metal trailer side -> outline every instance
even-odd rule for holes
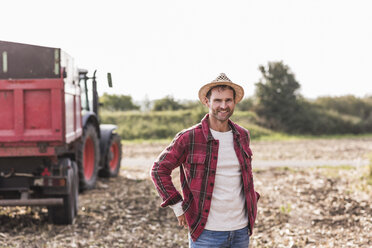
[[[71,199],[71,191],[76,194],[76,165],[73,160],[77,143],[82,135],[82,125],[79,82],[77,70],[71,57],[60,49],[23,44],[11,42],[0,41],[0,196],[0,205],[59,205],[63,207],[51,207],[51,213],[61,213],[66,204],[77,204],[77,200]],[[70,221],[74,217],[69,216]]]

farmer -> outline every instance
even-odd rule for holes
[[[210,109],[200,123],[177,134],[173,141],[158,157],[151,170],[151,176],[158,192],[163,200],[161,207],[171,207],[178,219],[179,225],[189,229],[189,247],[248,247],[257,212],[257,202],[260,195],[254,191],[251,163],[250,135],[247,130],[228,119],[233,113],[236,104],[243,98],[244,92],[242,87],[232,82],[223,72],[213,81],[203,86],[199,91],[199,100]],[[171,171],[180,166],[180,176],[183,198],[174,186],[171,179]]]

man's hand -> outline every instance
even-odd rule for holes
[[[185,216],[184,214],[182,215],[178,217],[177,216],[178,220],[179,226],[182,226],[187,229],[188,227]]]

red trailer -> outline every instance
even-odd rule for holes
[[[113,125],[100,125],[98,115],[99,107],[95,72],[92,77],[88,77],[88,71],[75,68],[73,58],[59,48],[51,48],[10,42],[0,41],[0,206],[6,206],[35,205],[48,206],[49,214],[51,221],[58,224],[71,224],[78,211],[78,191],[95,187],[97,176],[117,176],[120,168],[121,152],[120,138],[115,132],[117,127]]]

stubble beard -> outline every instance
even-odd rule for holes
[[[234,111],[233,109],[228,108],[226,109],[222,109],[212,110],[212,116],[217,120],[223,122],[227,121],[232,115]],[[218,114],[221,112],[225,112],[223,111],[227,111],[226,115],[222,116]]]

